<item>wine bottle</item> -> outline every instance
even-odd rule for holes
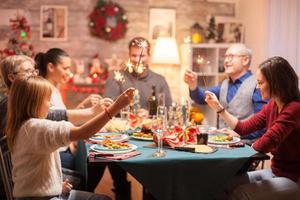
[[[152,88],[152,92],[151,95],[148,100],[149,108],[149,115],[151,116],[156,115],[157,111],[157,107],[158,103],[156,96],[156,88],[153,84]]]

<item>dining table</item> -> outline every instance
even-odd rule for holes
[[[164,148],[166,155],[163,157],[153,157],[152,155],[156,150],[153,141],[148,141],[129,139],[128,143],[136,145],[138,147],[136,151],[140,152],[140,155],[122,160],[109,160],[102,157],[89,156],[92,143],[86,142],[84,147],[86,155],[82,157],[86,160],[87,166],[101,166],[113,162],[121,167],[129,173],[146,188],[149,193],[157,200],[190,200],[197,199],[205,200],[213,199],[224,190],[227,183],[234,178],[237,174],[246,172],[253,160],[268,159],[267,155],[258,153],[254,149],[247,145],[237,148],[230,148],[226,146],[218,148],[212,153],[196,153],[174,150],[170,148]],[[89,173],[87,169],[87,174]]]

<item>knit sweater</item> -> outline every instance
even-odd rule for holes
[[[14,197],[37,197],[57,195],[61,194],[62,188],[62,178],[61,165],[59,153],[57,150],[60,147],[68,145],[70,142],[69,136],[72,125],[71,123],[63,121],[57,122],[44,119],[30,119],[24,123],[19,130],[13,146],[12,157],[13,170],[12,170],[14,185],[13,193]]]
[[[139,91],[140,99],[140,104],[141,108],[146,109],[148,109],[148,100],[151,95],[152,90],[152,86],[156,86],[156,94],[158,98],[158,94],[163,93],[165,94],[165,104],[167,107],[171,106],[172,102],[171,94],[169,88],[168,84],[163,76],[154,72],[148,68],[146,68],[144,73],[142,77],[137,78],[133,75],[127,71],[121,72],[124,77],[125,81],[121,84],[117,82],[114,78],[114,73],[111,73],[106,83],[106,87],[104,96],[110,98],[115,99],[123,92],[127,89],[131,87],[133,87]]]
[[[271,152],[273,156],[271,164],[271,169],[276,176],[287,177],[297,182],[300,177],[300,102],[293,101],[285,105],[284,106],[279,114],[278,112],[278,108],[275,101],[271,100],[268,104],[264,106],[262,110],[249,119],[244,121],[239,121],[235,129],[236,132],[243,135],[265,127],[268,129],[265,134],[252,145],[254,149],[260,152],[266,153]]]

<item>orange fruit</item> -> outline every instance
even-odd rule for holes
[[[201,123],[203,121],[204,117],[205,116],[201,113],[194,113],[193,118],[196,123]]]

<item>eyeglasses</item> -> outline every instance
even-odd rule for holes
[[[37,69],[29,69],[25,70],[13,72],[13,74],[17,74],[32,75],[38,75],[39,74],[39,70]]]
[[[234,57],[243,57],[247,55],[241,55],[231,54],[227,54],[225,55],[224,56],[224,60],[230,61],[229,62],[233,60]]]

